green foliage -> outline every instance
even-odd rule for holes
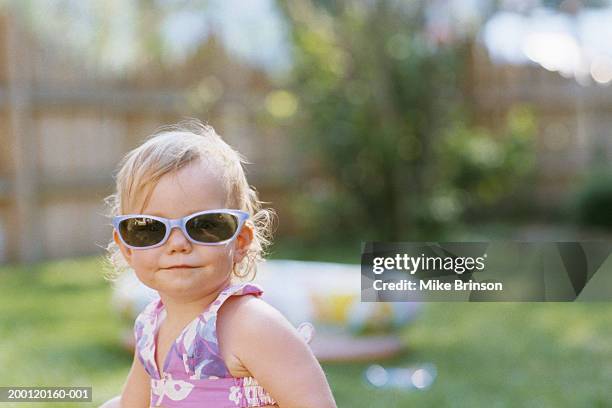
[[[457,120],[454,127],[449,128],[446,136],[440,145],[439,156],[445,158],[439,169],[438,179],[443,191],[452,201],[456,213],[460,213],[467,208],[494,204],[520,186],[530,173],[534,165],[535,157],[532,136],[535,131],[535,119],[530,109],[518,105],[509,111],[502,130],[498,134],[481,127],[468,127],[463,121]],[[444,218],[444,213],[437,216]]]
[[[371,2],[338,2],[318,7],[309,2],[281,1],[290,24],[296,61],[289,88],[300,99],[294,134],[306,153],[311,180],[294,195],[296,218],[302,222],[301,236],[320,239],[323,227],[328,238],[387,240],[438,238],[447,226],[457,221],[469,203],[465,198],[474,194],[474,205],[493,203],[516,186],[532,164],[529,155],[533,118],[526,109],[512,112],[501,136],[472,126],[462,90],[465,85],[465,72],[470,51],[470,41],[441,42],[426,24],[425,2],[404,3],[387,1]]]
[[[573,207],[577,221],[583,225],[611,229],[612,227],[612,213],[610,210],[612,207],[612,170],[603,171],[601,170],[596,170],[588,176],[576,194]]]

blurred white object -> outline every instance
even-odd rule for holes
[[[612,51],[609,40],[612,30],[611,20],[612,16],[612,6],[598,8],[580,8],[575,15],[547,8],[537,7],[526,13],[501,10],[492,15],[484,25],[480,33],[480,38],[494,63],[520,65],[531,63],[537,64],[550,71],[558,72],[566,78],[575,78],[580,85],[588,85],[592,80],[601,85],[608,85],[612,83]]]
[[[420,390],[424,390],[430,387],[436,378],[437,372],[435,365],[429,363],[421,365],[406,367],[399,367],[385,368],[379,365],[372,365],[368,367],[364,373],[366,382],[377,388],[393,388],[406,391],[415,389]]]
[[[412,302],[385,303],[381,302],[361,302],[361,270],[360,265],[319,262],[283,260],[271,260],[261,264],[255,282],[260,283],[264,290],[263,298],[278,309],[295,325],[304,321],[314,321],[318,327],[323,326],[332,329],[337,328],[357,334],[372,332],[391,332],[412,320],[420,308],[420,304]]]
[[[311,323],[307,322],[302,322],[297,328],[297,330],[300,335],[305,341],[308,345],[311,342],[316,332],[314,327]]]

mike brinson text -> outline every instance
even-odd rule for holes
[[[434,279],[432,280],[421,280],[417,282],[406,280],[402,280],[394,282],[385,282],[381,280],[375,280],[373,283],[373,289],[379,291],[383,290],[398,291],[503,291],[503,284],[500,282],[479,282],[471,280],[467,281],[456,280],[452,283]]]

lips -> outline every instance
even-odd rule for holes
[[[188,268],[196,268],[195,266],[187,265],[173,265],[175,266],[170,266],[164,269],[171,269]]]

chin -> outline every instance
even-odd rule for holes
[[[165,281],[159,284],[157,290],[162,293],[166,294],[173,297],[190,297],[193,293],[194,289],[202,286],[201,283],[194,281],[188,281],[183,280],[179,281]]]

